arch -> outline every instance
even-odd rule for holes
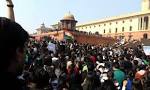
[[[104,28],[104,33],[106,33],[106,30]]]
[[[109,33],[111,33],[111,29],[109,29]]]
[[[132,26],[130,26],[129,29],[129,31],[132,31]]]
[[[116,28],[115,31],[116,34],[118,32],[118,28]]]
[[[146,33],[143,34],[143,39],[148,39],[148,34]]]
[[[98,31],[95,32],[96,35],[100,35]]]
[[[124,27],[122,27],[122,32],[124,32]]]

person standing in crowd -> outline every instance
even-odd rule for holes
[[[119,85],[122,86],[123,81],[125,78],[125,73],[118,68],[120,67],[118,62],[114,62],[113,65],[114,75],[114,79],[118,81]]]
[[[2,17],[0,17],[0,50],[0,56],[1,60],[0,65],[1,76],[0,77],[1,85],[1,89],[8,90],[25,90],[27,89],[26,86],[22,85],[22,84],[18,77],[19,76],[22,74],[24,62],[24,58],[26,46],[27,42],[29,38],[29,34],[17,23],[6,18]]]

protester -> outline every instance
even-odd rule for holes
[[[123,80],[125,79],[125,75],[124,72],[119,69],[119,67],[120,67],[118,62],[114,62],[113,65],[114,75],[114,79],[118,81],[120,86],[122,86]]]
[[[8,90],[23,90],[27,89],[26,84],[22,82],[23,78],[22,80],[18,77],[22,74],[24,62],[24,56],[27,44],[27,43],[29,36],[27,32],[18,24],[15,22],[3,17],[0,17],[0,50],[1,63],[0,64],[1,74],[0,78],[1,82],[1,89]]]

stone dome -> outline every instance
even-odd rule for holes
[[[69,12],[70,13],[66,13],[63,18],[62,20],[75,20],[74,15]]]

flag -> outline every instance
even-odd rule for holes
[[[74,38],[72,34],[68,32],[65,32],[64,38],[65,40],[69,40],[73,41]]]

